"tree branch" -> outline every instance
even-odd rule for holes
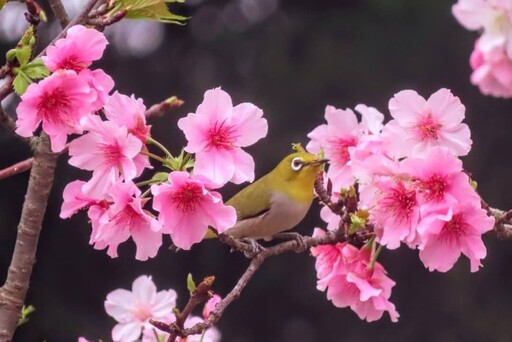
[[[15,247],[5,283],[0,289],[0,341],[11,341],[17,325],[29,285],[32,270],[35,260],[37,245],[48,198],[53,182],[57,159],[57,155],[51,152],[48,137],[43,133],[35,147],[34,159],[18,229]]]
[[[10,177],[19,173],[20,173],[24,172],[28,170],[32,167],[34,160],[34,158],[30,158],[15,164],[4,169],[0,170],[0,180]]]
[[[15,246],[5,283],[0,289],[0,341],[11,341],[16,328],[29,286],[30,278],[35,259],[38,241],[50,191],[53,183],[58,155],[51,152],[49,137],[43,132],[34,145],[34,157],[29,181],[18,229]],[[83,21],[95,5],[98,0],[89,0],[82,11],[64,30]],[[9,93],[12,89],[12,79],[10,85],[2,87],[0,92]]]
[[[251,261],[248,267],[228,295],[217,304],[214,310],[212,310],[208,318],[205,322],[199,323],[190,328],[183,331],[184,336],[199,334],[211,327],[220,319],[224,312],[231,303],[240,297],[242,292],[256,272],[266,259],[270,257],[279,255],[288,252],[299,252],[304,251],[302,243],[296,240],[290,240],[268,248],[257,254]],[[303,243],[309,248],[327,244],[333,244],[340,242],[346,241],[346,238],[340,238],[340,234],[335,231],[328,231],[325,235],[316,237],[303,237]],[[168,340],[168,342],[173,342],[176,340]]]
[[[50,5],[52,10],[60,24],[63,29],[69,24],[69,17],[61,1],[59,0],[49,0]]]

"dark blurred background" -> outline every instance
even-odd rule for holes
[[[511,147],[512,101],[485,97],[469,82],[470,68],[467,61],[477,34],[463,29],[450,14],[454,1],[367,0],[363,1],[235,0],[231,1],[190,0],[188,4],[172,6],[173,11],[192,17],[186,26],[166,25],[158,35],[142,31],[124,40],[118,37],[97,66],[103,68],[115,79],[118,91],[144,98],[147,106],[175,94],[186,101],[183,107],[161,118],[152,120],[154,136],[178,152],[185,142],[183,135],[176,127],[176,120],[197,108],[206,89],[219,86],[230,93],[235,104],[248,101],[262,108],[269,123],[269,136],[247,150],[255,156],[257,176],[266,172],[290,151],[291,142],[307,143],[306,134],[323,121],[324,108],[328,104],[344,108],[363,103],[376,107],[387,115],[387,103],[394,93],[411,87],[426,97],[443,86],[451,89],[466,106],[467,122],[472,130],[473,150],[464,160],[466,168],[478,182],[481,194],[491,205],[504,209],[512,207]],[[283,255],[264,264],[239,299],[230,306],[218,325],[225,342],[276,341],[290,342],[339,341],[512,341],[512,241],[500,241],[492,234],[483,237],[489,253],[480,272],[471,275],[467,260],[463,257],[448,274],[432,273],[423,267],[415,251],[404,248],[383,253],[381,260],[396,283],[391,299],[401,314],[399,323],[391,323],[387,314],[377,323],[365,323],[349,310],[335,308],[316,287],[314,259],[305,253]],[[157,258],[144,262],[135,261],[133,241],[120,245],[120,258],[114,259],[88,245],[90,227],[83,213],[63,222],[59,218],[63,187],[70,181],[89,176],[66,165],[66,157],[62,155],[45,219],[27,302],[38,309],[14,336],[16,341],[74,341],[79,335],[108,341],[115,321],[104,312],[103,304],[106,294],[117,288],[130,288],[133,280],[141,274],[151,274],[159,289],[173,288],[180,294],[179,305],[183,306],[187,298],[186,275],[190,272],[198,279],[211,274],[216,275],[215,291],[225,296],[249,263],[244,257],[230,253],[227,247],[212,241],[196,246],[189,252],[173,253],[162,247]],[[0,283],[5,279],[28,178],[28,172],[0,182]],[[28,147],[4,131],[0,131],[0,169],[30,156]],[[161,38],[152,53],[131,53],[124,50],[157,36]],[[315,206],[298,230],[310,234],[314,226],[323,226]],[[4,41],[0,46],[1,54],[13,45]],[[238,189],[233,186],[223,192],[226,197]]]

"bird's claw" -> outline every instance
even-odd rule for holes
[[[246,238],[241,238],[240,241],[250,246],[251,250],[246,250],[244,251],[244,255],[248,258],[252,258],[258,254],[259,253],[265,250],[265,248],[255,240],[254,239]]]
[[[283,232],[277,234],[273,236],[273,238],[291,240],[293,240],[297,242],[297,249],[295,250],[297,253],[301,253],[307,250],[308,248],[303,236],[298,233],[294,232]]]

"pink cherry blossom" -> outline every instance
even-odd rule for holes
[[[192,113],[178,121],[178,126],[185,134],[189,144],[184,148],[187,152],[197,154],[193,173],[203,175],[220,185],[230,181],[237,184],[254,180],[254,159],[240,147],[252,145],[267,134],[267,121],[262,117],[263,113],[259,108],[250,103],[243,103],[233,107],[230,95],[219,88],[205,91],[203,102],[198,106],[196,113]]]
[[[222,197],[218,192],[209,191],[216,186],[209,180],[199,175],[192,176],[186,172],[177,171],[170,173],[168,179],[170,184],[152,185],[151,190],[154,196],[153,201],[153,208],[159,212],[158,220],[163,224],[162,232],[170,234],[174,244],[182,249],[189,250],[193,244],[201,241],[205,235],[209,226],[213,227],[221,234],[236,223],[236,213],[234,208],[223,204]]]
[[[383,178],[375,183],[381,194],[378,199],[376,204],[370,211],[370,222],[374,223],[379,243],[390,249],[397,249],[402,241],[414,246],[416,240],[416,228],[420,218],[420,210],[416,190],[411,183],[390,178]]]
[[[325,118],[328,124],[323,124],[315,128],[315,129],[307,135],[312,140],[307,144],[306,148],[313,153],[319,153],[323,149],[325,156],[329,161],[330,165],[326,176],[332,180],[334,190],[338,191],[342,188],[346,188],[353,184],[355,180],[349,164],[350,159],[349,148],[356,146],[358,141],[359,131],[359,126],[355,113],[350,109],[342,110],[328,105],[325,110]]]
[[[402,170],[411,176],[416,185],[420,202],[422,206],[421,210],[422,214],[434,210],[438,207],[448,207],[455,204],[460,201],[472,201],[479,203],[480,199],[470,184],[469,177],[463,172],[462,161],[456,157],[448,150],[444,148],[437,147],[430,150],[424,158],[408,158],[402,162]]]
[[[496,48],[503,48],[510,59],[512,56],[512,4],[507,0],[460,0],[452,8],[453,14],[460,23],[466,28],[470,30],[483,30],[481,38],[481,46],[484,51],[488,52]]]
[[[80,119],[94,111],[92,105],[95,100],[95,94],[85,80],[72,71],[59,71],[37,83],[32,83],[21,97],[22,102],[18,105],[17,112],[18,118],[16,124],[18,134],[25,137],[30,137],[42,121],[42,129],[50,136],[52,152],[61,152],[67,142],[67,135],[76,133],[81,134],[83,130],[80,124]]]
[[[386,150],[392,157],[399,158],[409,156],[422,156],[435,146],[447,147],[455,156],[462,156],[467,154],[471,147],[470,130],[466,124],[461,123],[464,118],[465,107],[461,103],[448,89],[440,89],[426,100],[413,90],[405,90],[398,93],[390,100],[389,107],[393,120],[386,124],[381,135]]]
[[[150,135],[150,130],[151,126],[146,125],[146,115],[145,117],[146,108],[141,98],[137,99],[133,94],[131,97],[121,94],[116,91],[108,98],[103,109],[108,120],[110,120],[121,126],[125,126],[128,128],[128,132],[134,135],[144,143]]]
[[[49,46],[46,51],[46,56],[42,57],[44,63],[51,71],[55,71],[59,69],[73,70],[77,73],[84,69],[88,68],[92,62],[101,58],[104,50],[108,42],[102,33],[94,29],[90,29],[81,25],[77,25],[72,27],[67,31],[66,38],[62,38],[56,41],[54,45]]]
[[[137,278],[132,285],[132,291],[121,289],[114,290],[108,294],[104,305],[107,314],[114,318],[118,323],[112,330],[112,341],[131,342],[140,338],[143,329],[150,319],[158,320],[172,315],[172,311],[176,304],[177,293],[171,289],[157,292],[156,286],[153,282],[151,277],[143,275]]]
[[[399,316],[394,305],[388,300],[395,282],[388,278],[384,269],[377,261],[371,267],[371,260],[372,256],[368,248],[364,247],[360,250],[347,243],[339,243],[334,246],[328,245],[312,248],[312,253],[316,258],[316,265],[318,280],[318,289],[327,292],[327,298],[332,301],[334,305],[341,308],[350,307],[361,319],[365,319],[370,322],[380,319],[385,311],[389,313],[391,320],[396,323]],[[314,237],[323,234],[321,230],[315,229]]]
[[[83,191],[88,195],[94,197],[100,197],[104,196],[112,185],[123,179],[128,181],[140,175],[144,169],[145,165],[136,158],[141,151],[143,146],[140,140],[128,132],[126,127],[121,127],[110,121],[101,121],[100,117],[95,116],[82,121],[82,125],[88,133],[72,141],[69,145],[70,164],[76,167],[87,170],[93,171],[92,179],[87,182],[83,187]]]
[[[91,89],[96,95],[96,99],[92,105],[94,111],[101,109],[105,103],[109,93],[113,88],[115,84],[112,78],[101,69],[92,70],[84,69],[79,73],[79,77],[87,81]]]
[[[206,320],[209,316],[211,312],[212,311],[216,308],[217,304],[221,302],[222,298],[219,295],[215,294],[205,303],[203,310],[203,318]]]
[[[420,251],[419,255],[421,260],[430,271],[436,270],[441,272],[445,272],[452,268],[460,256],[461,253],[467,256],[470,261],[470,266],[471,272],[476,272],[481,266],[481,259],[485,258],[486,254],[486,249],[480,236],[494,227],[495,220],[487,215],[485,211],[480,206],[480,201],[464,201],[451,206],[449,210],[440,210],[439,213],[432,213],[424,218],[418,227],[418,232],[421,236],[422,243],[419,247]]]
[[[92,243],[95,243],[95,248],[102,249],[108,246],[107,254],[113,258],[118,256],[117,251],[118,245],[132,237],[137,247],[135,259],[143,261],[155,257],[159,248],[162,243],[161,225],[153,216],[142,208],[147,200],[140,197],[141,191],[132,183],[122,183],[120,182],[112,186],[109,191],[112,199],[112,203],[108,209],[108,221],[99,221],[99,226],[94,228],[94,234],[90,236]]]
[[[64,200],[61,209],[60,216],[62,219],[69,218],[77,212],[82,209],[87,208],[91,205],[98,202],[94,199],[89,197],[82,192],[82,187],[86,182],[77,180],[66,185],[63,192],[63,198]]]
[[[481,50],[480,44],[480,40],[476,40],[474,51],[473,51],[470,58],[470,63],[473,70],[471,77],[471,82],[478,87],[483,94],[498,97],[508,98],[512,96],[512,60],[507,56],[502,48],[497,48],[486,53]]]

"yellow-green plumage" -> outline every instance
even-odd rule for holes
[[[235,207],[238,220],[234,227],[226,232],[236,238],[271,239],[273,235],[292,228],[298,224],[306,214],[310,207],[314,196],[314,182],[318,173],[322,170],[325,160],[321,160],[316,156],[306,152],[299,146],[298,151],[287,156],[270,172],[253,183],[244,188],[229,200],[226,204]]]

